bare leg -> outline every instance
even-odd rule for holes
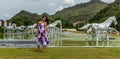
[[[47,44],[44,38],[42,49],[43,48],[44,51],[45,49]]]
[[[37,45],[38,51],[40,51],[40,45]]]
[[[44,51],[46,47],[46,43],[45,41],[42,47],[43,51]]]
[[[39,52],[43,52],[43,47],[40,47],[40,45],[37,45],[38,50]]]

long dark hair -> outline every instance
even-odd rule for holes
[[[45,20],[47,23],[48,26],[49,22],[49,21],[47,16],[45,15],[43,15],[42,18],[46,17],[46,20]]]

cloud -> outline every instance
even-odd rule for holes
[[[50,6],[55,6],[56,4],[52,2],[51,2],[47,5]]]
[[[59,6],[59,8],[55,10],[58,11],[59,11],[63,9],[64,7],[63,6]]]
[[[68,5],[75,5],[75,0],[64,0],[64,3]]]
[[[116,0],[100,0],[107,3],[111,3],[115,1]]]

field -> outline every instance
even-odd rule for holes
[[[119,59],[120,57],[120,48],[47,48],[46,51],[42,52],[38,52],[37,49],[33,48],[1,48],[0,51],[0,59]]]

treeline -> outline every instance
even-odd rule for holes
[[[31,19],[30,21],[29,18],[25,16],[17,16],[19,17],[15,17],[10,20],[9,21],[9,22],[17,24],[17,26],[21,26],[22,25],[26,26],[31,25],[34,23]]]
[[[116,25],[116,29],[120,31],[120,10],[116,15],[118,24]]]

